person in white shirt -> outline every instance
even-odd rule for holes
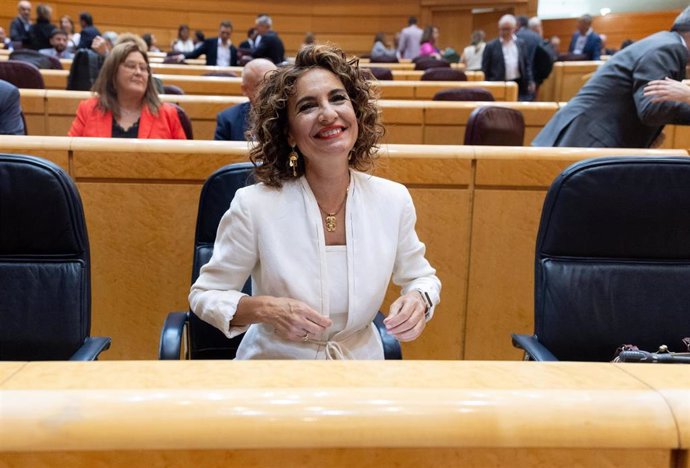
[[[487,81],[515,81],[519,86],[519,100],[530,100],[535,90],[535,83],[533,77],[533,67],[523,41],[515,36],[515,32],[517,24],[516,18],[512,15],[503,15],[499,21],[499,37],[486,44],[482,58],[482,67]]]
[[[482,70],[482,56],[486,45],[485,38],[485,34],[483,30],[476,30],[472,32],[471,39],[471,43],[469,46],[465,47],[461,57],[461,62],[465,64],[468,71]]]
[[[178,33],[176,38],[171,45],[172,51],[177,52],[189,52],[193,51],[195,47],[194,43],[190,37],[190,31],[189,26],[185,24],[181,24],[178,29]]]
[[[250,148],[250,159],[256,163],[255,178],[260,183],[238,190],[220,224],[211,260],[203,268],[189,295],[191,310],[230,338],[246,332],[237,352],[237,359],[384,359],[382,341],[372,321],[383,304],[390,279],[402,288],[401,294],[390,306],[384,323],[389,333],[402,342],[419,338],[439,301],[441,285],[425,255],[425,247],[415,232],[416,215],[410,194],[403,185],[368,174],[374,164],[377,143],[383,133],[367,75],[350,62],[343,51],[332,46],[318,45],[301,48],[293,64],[268,74],[253,108],[252,131],[257,143]],[[248,276],[252,279],[252,296],[244,295],[241,290]]]

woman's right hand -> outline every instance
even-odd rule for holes
[[[239,316],[250,315],[249,310],[255,318],[247,322],[252,323],[259,322],[272,326],[279,337],[292,341],[305,341],[305,337],[312,338],[319,336],[332,325],[332,321],[301,301],[283,297],[261,296],[246,296],[239,301],[238,308]],[[247,323],[235,323],[244,320],[236,315],[232,323],[238,325],[243,325]]]

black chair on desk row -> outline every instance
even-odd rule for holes
[[[206,181],[201,192],[195,237],[192,273],[192,283],[198,278],[201,267],[211,259],[215,242],[218,225],[238,189],[253,183],[253,165],[249,163],[239,163],[226,166],[213,173]],[[243,335],[229,340],[221,331],[189,312],[172,312],[167,316],[160,338],[159,359],[179,360],[182,353],[186,359],[234,359]],[[401,359],[401,346],[392,336],[388,335],[383,324],[383,316],[379,311],[375,321],[382,340],[386,359]],[[251,285],[249,279],[241,290],[247,294],[251,294]]]
[[[31,156],[0,154],[0,360],[95,360],[101,351],[110,348],[110,337],[90,337],[91,302],[89,245],[82,205],[76,186],[64,171],[51,162]]]
[[[685,351],[682,339],[690,335],[690,158],[641,157],[603,158],[579,162],[564,171],[552,184],[545,199],[537,240],[535,264],[535,335],[513,335],[514,345],[525,350],[526,358],[541,361],[611,361],[618,346],[631,343],[646,351],[654,351],[664,343],[672,351]]]

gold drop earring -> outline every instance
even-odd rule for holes
[[[296,171],[298,163],[298,154],[296,151],[295,146],[292,146],[292,149],[289,155],[289,165],[292,169],[293,175],[293,177],[297,177],[297,173]]]

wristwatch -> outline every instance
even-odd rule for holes
[[[424,315],[425,315],[425,319],[429,319],[430,311],[433,305],[433,304],[427,292],[420,289],[416,289],[416,290],[420,295],[426,307]]]

